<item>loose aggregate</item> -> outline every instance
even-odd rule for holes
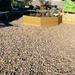
[[[12,26],[0,28],[0,74],[11,75],[75,75],[75,25],[65,24],[64,25],[63,23],[58,26],[50,27],[42,27],[44,28],[33,26],[24,26],[16,27]]]
[[[20,27],[24,26],[23,17],[21,17],[17,19],[12,21],[13,22],[9,22],[9,24],[14,25],[12,26]]]

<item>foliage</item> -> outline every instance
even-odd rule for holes
[[[30,3],[34,0],[24,0],[25,5],[26,4],[29,4],[30,1]]]
[[[56,10],[54,10],[54,13],[58,13],[58,11]]]
[[[55,17],[59,16],[59,14],[57,10],[52,11],[50,10],[51,11],[48,10],[46,11],[38,12],[35,14],[30,13],[30,16],[41,17]]]
[[[12,0],[12,2],[13,4],[15,0]]]

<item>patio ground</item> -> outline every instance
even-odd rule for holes
[[[15,20],[13,23],[13,21],[10,23],[9,24],[13,25],[17,24],[14,22],[18,22],[19,27],[15,26],[8,26],[7,28],[7,24],[5,27],[1,27],[0,30],[0,74],[2,73],[8,75],[6,74],[22,75],[22,74],[25,75],[75,75],[75,25],[65,24],[63,24],[63,23],[57,26],[51,27],[44,27],[44,28],[32,26],[21,26],[23,20],[22,18],[19,18],[19,20]],[[20,21],[21,23],[19,23]]]

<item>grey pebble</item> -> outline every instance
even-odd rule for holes
[[[14,27],[8,27],[0,28],[0,72],[6,71],[4,72],[8,73],[11,73],[17,75],[17,74],[19,75],[23,74],[21,75],[74,75],[75,73],[75,27],[74,25],[64,24],[63,23],[59,25],[54,27],[44,27],[44,28],[33,26],[22,26],[17,27],[13,26]]]

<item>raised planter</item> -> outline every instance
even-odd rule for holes
[[[25,27],[27,25],[39,26],[42,27],[46,27],[55,26],[59,25],[62,21],[62,16],[56,17],[35,17],[23,15],[23,19]]]
[[[62,15],[62,23],[72,24],[75,25],[75,14],[71,14],[67,13],[64,15]]]

